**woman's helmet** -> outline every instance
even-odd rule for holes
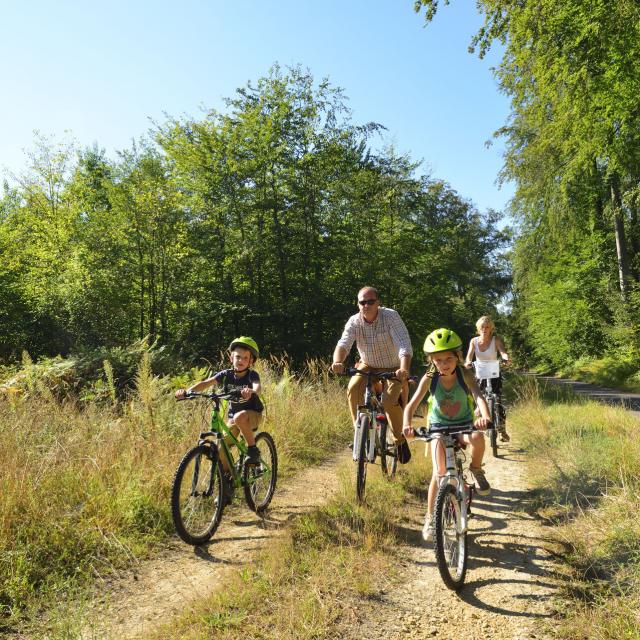
[[[232,341],[229,346],[227,350],[231,351],[237,346],[243,347],[249,350],[252,354],[255,361],[259,356],[259,350],[258,346],[256,342],[253,338],[246,336],[240,336]]]
[[[462,340],[454,331],[446,328],[441,328],[430,333],[426,338],[423,349],[426,354],[432,354],[445,351],[458,349],[462,347]]]

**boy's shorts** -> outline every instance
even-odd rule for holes
[[[262,420],[263,416],[262,412],[258,412],[253,410],[245,410],[241,412],[248,415],[249,423],[253,431],[257,430]],[[229,421],[229,425],[234,425],[235,423],[233,417]]]

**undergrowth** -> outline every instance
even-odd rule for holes
[[[174,532],[168,503],[173,473],[184,452],[194,444],[208,417],[208,408],[200,402],[175,403],[173,391],[207,373],[196,369],[175,379],[153,375],[150,357],[144,353],[134,377],[136,388],[124,397],[113,389],[113,368],[102,362],[106,392],[88,401],[68,393],[60,394],[38,375],[38,367],[25,358],[25,372],[9,372],[23,380],[24,386],[9,385],[0,406],[0,572],[0,625],[8,629],[41,616],[53,599],[77,596],[97,579],[157,552]],[[317,461],[349,440],[348,417],[343,388],[324,374],[320,364],[311,362],[305,372],[294,376],[283,363],[258,362],[267,410],[263,428],[276,438],[282,476]]]
[[[640,522],[637,516],[640,506],[640,420],[630,412],[563,394],[551,401],[535,389],[535,383],[530,380],[521,402],[509,412],[511,423],[528,454],[530,477],[536,485],[539,498],[538,514],[554,527],[556,539],[566,551],[563,558],[571,578],[562,585],[562,596],[559,606],[563,616],[556,636],[574,640],[592,639],[603,640],[640,638]]]

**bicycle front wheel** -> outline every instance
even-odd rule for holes
[[[224,507],[223,496],[223,481],[222,468],[218,461],[217,451],[206,445],[198,445],[187,452],[179,464],[174,477],[171,499],[172,515],[176,531],[181,539],[188,544],[195,545],[203,544],[210,540],[219,525]]]
[[[355,443],[358,448],[358,456],[356,478],[356,495],[359,502],[364,500],[366,482],[367,466],[367,444],[369,439],[370,419],[369,415],[365,414],[360,414],[359,419],[359,442]]]
[[[467,532],[460,532],[460,505],[453,485],[442,483],[439,488],[435,508],[435,553],[439,572],[446,586],[451,589],[457,591],[463,587],[467,566]]]
[[[494,396],[491,396],[488,403],[490,415],[492,422],[492,426],[489,433],[492,452],[494,457],[498,457],[498,444],[497,437],[499,426],[499,418],[496,404]]]
[[[397,448],[391,429],[387,422],[381,423],[380,434],[380,441],[381,451],[380,455],[381,461],[381,468],[384,474],[390,478],[394,476],[396,472],[398,463]]]
[[[243,481],[245,497],[248,507],[257,513],[264,511],[270,503],[274,493],[277,479],[277,454],[274,441],[270,434],[261,432],[256,435],[255,442],[260,452],[260,465],[244,465],[243,476]]]

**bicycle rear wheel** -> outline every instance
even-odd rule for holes
[[[199,545],[209,541],[219,525],[224,507],[223,496],[223,478],[221,465],[219,464],[217,451],[206,445],[198,445],[187,452],[179,464],[174,477],[171,498],[172,515],[176,531],[181,539],[188,544]]]
[[[359,419],[359,442],[356,443],[358,454],[356,477],[356,496],[359,502],[364,500],[366,482],[367,466],[367,444],[369,439],[370,417],[365,414],[360,414]]]
[[[380,432],[380,448],[381,468],[384,474],[390,478],[394,476],[396,472],[398,463],[397,448],[392,432],[387,422],[381,423]]]
[[[260,453],[260,465],[244,465],[243,476],[243,481],[245,497],[248,507],[257,513],[264,511],[270,503],[274,493],[277,479],[277,454],[274,441],[270,434],[261,432],[256,435],[255,441]]]
[[[451,485],[443,483],[439,488],[435,508],[435,553],[439,572],[446,586],[451,589],[457,591],[463,587],[467,566],[467,532],[460,533],[460,507],[455,488]]]

